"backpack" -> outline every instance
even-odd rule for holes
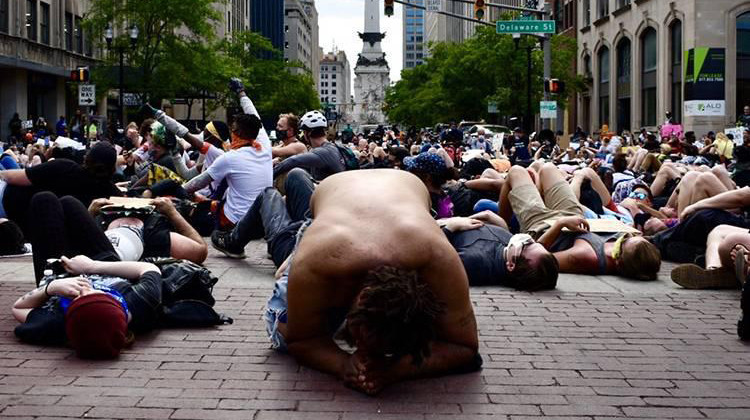
[[[352,170],[359,169],[359,162],[353,151],[348,147],[335,144],[335,145],[339,152],[341,156],[341,160],[346,170]]]
[[[212,290],[218,279],[209,270],[202,266],[189,261],[169,258],[148,258],[143,261],[152,262],[160,268],[163,281],[162,288],[162,304],[159,322],[162,327],[205,327],[215,325],[229,324],[233,322],[232,318],[216,312],[213,308],[215,301],[212,295]]]

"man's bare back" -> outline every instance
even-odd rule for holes
[[[288,299],[288,321],[285,336],[289,351],[300,363],[338,375],[351,386],[370,393],[377,392],[386,383],[406,378],[437,374],[464,367],[475,361],[478,346],[475,320],[469,297],[467,277],[458,256],[430,215],[428,191],[417,177],[402,171],[379,169],[345,172],[331,176],[321,183],[312,197],[311,206],[314,218],[300,242],[289,274]],[[419,284],[426,285],[444,310],[434,320],[435,338],[430,347],[431,356],[417,368],[408,358],[388,368],[365,367],[363,350],[351,356],[338,349],[333,342],[327,322],[331,310],[355,308],[362,298],[363,288],[367,274],[382,267],[390,267],[407,272],[413,272]],[[359,382],[346,376],[352,372],[367,379]]]

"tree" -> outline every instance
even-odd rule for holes
[[[103,37],[105,29],[111,26],[117,35],[112,42],[112,51],[120,48],[125,52],[127,65],[126,73],[128,90],[146,94],[151,98],[171,98],[182,95],[197,94],[202,91],[217,92],[225,90],[226,81],[237,69],[233,62],[220,54],[214,31],[215,26],[221,23],[222,16],[214,7],[215,3],[222,3],[227,0],[150,0],[146,1],[92,0],[90,9],[84,23],[87,32],[107,52]],[[100,66],[92,75],[93,80],[105,90],[115,87],[117,82],[117,69],[119,57],[114,53],[104,55],[104,66]],[[131,48],[127,30],[134,25],[140,30],[135,48]]]
[[[460,44],[443,42],[430,44],[430,57],[420,66],[402,71],[401,80],[388,89],[386,96],[386,112],[390,121],[406,125],[429,126],[442,122],[488,118],[487,102],[497,102],[500,115],[524,115],[526,107],[526,79],[527,63],[525,46],[536,44],[536,38],[524,37],[520,40],[518,51],[511,36],[496,34],[494,28],[479,27],[473,37]],[[565,82],[567,86],[567,96],[557,99],[564,105],[570,95],[582,88],[582,81],[576,76],[571,64],[576,52],[575,39],[560,36],[552,36],[552,76]],[[532,106],[537,110],[543,87],[543,54],[537,47],[532,54]]]
[[[269,40],[257,33],[249,32],[240,32],[233,35],[232,39],[224,41],[221,50],[230,58],[236,61],[240,69],[238,73],[245,83],[247,93],[255,103],[261,115],[267,118],[275,118],[278,114],[291,112],[300,115],[308,110],[320,108],[320,103],[311,74],[298,62],[288,63],[284,61],[281,51],[275,49]]]

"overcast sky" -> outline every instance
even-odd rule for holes
[[[315,4],[319,15],[319,42],[325,53],[332,51],[334,45],[340,50],[345,51],[352,69],[352,84],[354,80],[353,70],[362,47],[362,41],[356,32],[364,32],[364,0],[316,0]],[[403,39],[402,20],[403,6],[396,3],[394,16],[388,17],[383,16],[383,1],[381,0],[379,7],[381,32],[386,32],[386,37],[381,43],[390,68],[390,77],[392,82],[399,80],[403,64],[402,45]]]

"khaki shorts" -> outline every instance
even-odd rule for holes
[[[550,227],[550,222],[566,216],[583,216],[583,212],[578,201],[566,181],[560,181],[544,191],[544,200],[534,185],[530,184],[520,186],[512,189],[509,195],[510,204],[519,222],[521,232],[529,234],[536,239]]]

